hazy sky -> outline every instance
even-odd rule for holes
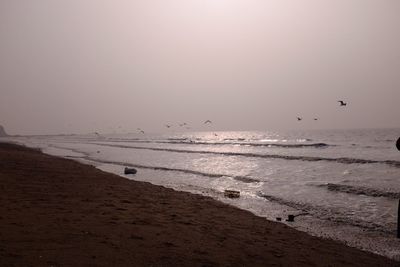
[[[127,1],[75,0],[0,0],[0,122],[11,134],[34,134],[106,131],[134,131],[139,127],[148,131],[164,131],[164,123],[176,124],[186,122],[192,125],[194,130],[206,130],[202,123],[207,119],[213,120],[213,130],[265,130],[272,129],[400,127],[400,0],[135,0]],[[349,102],[346,108],[339,108],[339,98]],[[297,123],[296,116],[305,118]]]

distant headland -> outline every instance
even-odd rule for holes
[[[3,126],[1,124],[0,126],[0,137],[4,137],[9,135],[5,132],[5,131]]]

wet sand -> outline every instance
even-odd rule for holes
[[[276,222],[272,222],[254,215],[249,212],[218,202],[210,198],[176,191],[147,183],[132,181],[71,160],[45,155],[39,151],[15,145],[0,143],[0,266],[400,266],[400,263],[377,255],[351,248],[337,242],[314,237]]]

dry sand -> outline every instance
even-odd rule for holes
[[[176,191],[147,183],[130,181],[126,179],[71,160],[49,156],[35,150],[9,144],[0,144],[0,266],[399,266],[399,263],[380,256],[358,250],[333,241],[313,237],[276,222],[272,222],[243,210],[220,203],[210,198]]]

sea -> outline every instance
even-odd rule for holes
[[[129,179],[148,182],[182,191],[209,196],[217,200],[251,212],[266,219],[278,222],[319,237],[333,239],[350,246],[400,260],[400,238],[396,238],[400,192],[400,152],[396,147],[396,141],[400,136],[400,129],[353,129],[349,130],[244,131],[184,132],[172,132],[161,134],[126,133],[71,135],[24,136],[1,138],[4,140],[39,148],[45,153],[72,159],[95,166],[102,170],[120,175]],[[240,191],[240,198],[231,199],[224,196],[224,190]],[[124,175],[124,167],[133,167],[139,171],[134,175]],[[294,221],[287,221],[289,215],[294,215]]]

